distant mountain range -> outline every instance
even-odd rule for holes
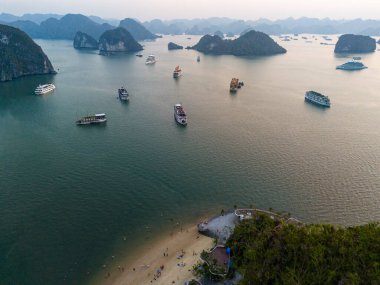
[[[21,29],[33,38],[52,39],[64,39],[73,40],[77,32],[85,33],[97,40],[106,31],[116,28],[108,23],[101,22],[101,18],[94,16],[87,17],[80,14],[68,14],[64,16],[56,17],[50,17],[42,21],[38,25],[38,21],[26,20],[20,20],[20,16],[17,21],[10,21],[18,18],[9,14],[0,14],[0,23],[1,23]],[[137,40],[151,40],[160,37],[148,31],[141,23],[133,19],[127,18],[119,22],[121,23],[118,25],[124,28]],[[42,19],[37,17],[29,17],[35,19]],[[22,18],[26,19],[25,14]],[[7,20],[11,22],[4,22]]]
[[[54,18],[59,19],[63,17],[63,15],[53,14],[37,14],[39,13],[33,14],[25,14],[21,16],[16,16],[11,14],[5,13],[1,13],[0,16],[0,21],[6,23],[8,23],[18,21],[31,21],[37,24],[40,24],[41,22],[50,18]]]
[[[256,20],[242,20],[218,17],[203,19],[179,19],[166,21],[158,19],[147,21],[142,23],[137,20],[128,18],[124,20],[120,21],[116,19],[105,19],[95,16],[85,16],[78,14],[59,15],[55,14],[26,14],[22,16],[17,16],[10,14],[2,13],[0,16],[0,23],[7,24],[21,29],[34,38],[49,38],[72,39],[77,31],[85,32],[97,39],[106,30],[121,26],[127,29],[137,40],[148,39],[153,39],[157,37],[155,34],[181,34],[204,35],[208,34],[213,35],[216,31],[220,31],[225,34],[230,34],[238,35],[250,30],[260,31],[270,35],[307,33],[316,34],[357,34],[373,36],[380,36],[380,20],[364,20],[360,19],[348,20],[335,20],[327,18],[323,19],[311,18],[290,18],[279,20],[269,20],[264,18]]]
[[[262,19],[251,21],[236,20],[227,18],[216,18],[185,20],[176,20],[164,21],[157,19],[143,23],[146,28],[155,33],[166,34],[195,34],[199,35],[212,34],[219,30],[225,34],[232,33],[236,35],[248,30],[254,29],[271,35],[303,33],[320,34],[340,34],[349,33],[376,36],[380,36],[380,20],[364,20],[360,19],[348,20],[334,20],[327,18],[323,19],[311,18],[305,18],[296,19],[290,18],[274,21],[266,19]]]
[[[50,18],[54,18],[59,19],[63,17],[65,15],[53,14],[42,14],[38,13],[32,14],[25,14],[21,16],[16,16],[11,14],[5,13],[0,13],[0,22],[7,23],[18,21],[31,21],[37,23],[35,24],[39,24],[44,21]],[[100,24],[107,23],[114,26],[117,26],[120,21],[121,20],[115,19],[106,19],[96,16],[90,15],[92,16],[86,16],[95,22]]]
[[[141,24],[139,23],[135,20],[130,18],[126,18],[120,22],[119,26],[124,28],[128,31],[129,31],[133,38],[139,41],[140,40],[153,40],[157,38],[159,38],[160,37],[152,33],[145,27]]]
[[[100,24],[95,22],[89,18],[80,14],[68,14],[62,17],[51,17],[43,21],[39,24],[36,22],[29,20],[18,20],[11,22],[7,22],[6,24],[20,29],[27,33],[27,34],[33,38],[54,39],[65,39],[72,40],[78,31],[86,33],[97,39],[98,39],[103,32],[115,28],[107,23]],[[10,19],[9,15],[7,19]]]

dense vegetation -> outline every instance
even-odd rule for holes
[[[6,81],[26,75],[41,74],[54,74],[55,72],[49,60],[40,47],[24,32],[16,28],[5,25],[0,25],[0,81]]]
[[[334,52],[337,53],[365,53],[374,52],[376,49],[376,40],[368,36],[358,35],[349,34],[345,34],[345,35],[340,36],[335,48]]]
[[[277,54],[286,53],[286,50],[278,44],[266,34],[259,32],[251,30],[238,38],[234,40],[222,40],[219,36],[215,35],[216,36],[207,35],[201,38],[199,42],[191,48],[207,54],[230,54],[238,56],[255,56],[272,55]]]
[[[360,226],[345,228],[325,224],[303,225],[289,224],[279,219],[273,219],[267,215],[259,214],[252,219],[242,222],[235,229],[227,244],[232,250],[234,266],[244,275],[241,284],[355,284],[380,284],[380,228],[378,223],[372,223]]]

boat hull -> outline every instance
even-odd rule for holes
[[[80,125],[96,125],[103,124],[107,122],[107,120],[103,120],[91,121],[83,121],[79,120],[75,122],[77,123],[75,124]]]
[[[309,102],[316,105],[323,107],[325,107],[329,108],[330,106],[330,104],[325,103],[313,100],[313,99],[306,97],[305,96],[305,101]]]
[[[54,89],[51,90],[42,92],[35,92],[35,95],[39,96],[40,95],[44,95],[48,94],[53,93]]]

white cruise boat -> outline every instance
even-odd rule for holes
[[[178,66],[177,66],[174,71],[173,73],[173,77],[175,78],[179,78],[182,74],[182,71],[180,67]]]
[[[326,96],[314,91],[307,91],[305,94],[305,100],[318,105],[326,107],[330,107],[330,100],[328,96]]]
[[[37,95],[41,95],[46,94],[52,92],[56,88],[55,85],[51,84],[46,84],[42,85],[40,84],[35,90],[35,94]]]
[[[174,117],[177,123],[178,123],[184,126],[187,125],[187,116],[181,104],[175,104],[174,107]]]
[[[156,59],[154,55],[149,55],[146,60],[145,64],[154,64],[156,61]]]

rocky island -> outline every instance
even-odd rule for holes
[[[104,32],[101,36],[99,40],[99,54],[103,55],[107,55],[117,53],[121,53],[134,52],[139,51],[143,49],[141,45],[136,41],[128,31],[121,27]]]
[[[215,36],[207,35],[203,36],[197,44],[190,48],[207,54],[213,54],[218,55],[229,54],[237,56],[265,56],[270,55],[281,54],[286,53],[286,49],[277,44],[274,40],[264,33],[252,30],[234,40],[222,40],[219,36]]]
[[[42,74],[54,74],[56,73],[50,61],[41,48],[24,32],[16,28],[5,25],[0,25],[0,81],[7,81],[24,76]]]
[[[168,45],[168,50],[174,50],[183,49],[183,46],[176,44],[172,42],[169,42]]]
[[[87,34],[82,32],[78,31],[75,35],[73,43],[74,48],[79,49],[98,49],[98,42],[94,38]]]
[[[349,34],[345,34],[345,35],[340,36],[335,48],[334,52],[337,53],[365,53],[374,52],[376,48],[376,40],[368,36],[358,35]]]

